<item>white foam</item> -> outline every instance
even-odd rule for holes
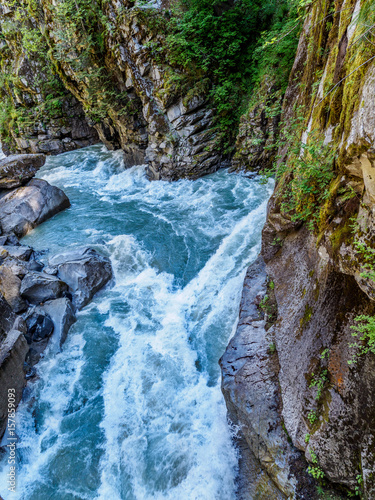
[[[243,279],[247,265],[256,258],[260,244],[260,234],[272,185],[260,186],[256,181],[223,172],[193,182],[185,180],[174,183],[147,182],[144,165],[124,170],[121,152],[110,153],[99,146],[49,159],[38,175],[70,191],[73,221],[80,210],[91,225],[77,235],[77,244],[86,243],[87,238],[107,240],[104,249],[111,257],[115,275],[114,284],[82,311],[62,353],[54,358],[47,357],[37,366],[41,378],[32,390],[39,402],[23,402],[18,412],[18,424],[21,431],[20,447],[23,465],[19,475],[17,499],[42,500],[49,498],[48,488],[56,481],[51,463],[65,476],[70,458],[63,459],[66,441],[79,449],[85,446],[83,437],[64,433],[67,408],[74,404],[73,391],[82,397],[97,400],[101,423],[90,422],[90,433],[97,433],[97,441],[90,453],[101,456],[98,468],[88,469],[93,478],[93,486],[74,491],[67,479],[57,484],[63,499],[77,494],[82,498],[146,500],[233,500],[237,459],[226,420],[226,411],[220,388],[218,361],[236,324]],[[158,225],[162,223],[171,238],[184,238],[188,272],[190,259],[197,258],[197,244],[208,255],[188,283],[178,286],[173,274],[155,266],[154,250],[146,247],[137,234],[111,234],[110,226],[98,229],[95,218],[89,218],[91,206],[83,205],[87,191],[89,203],[99,199],[104,205],[103,217],[121,221],[122,203],[131,201],[140,215],[145,214]],[[100,360],[103,365],[102,383],[90,390],[86,387],[88,367],[94,375],[101,367],[92,352],[111,361]],[[33,412],[36,403],[43,420],[35,431]],[[6,467],[0,471],[0,492],[8,499],[4,485]],[[91,321],[99,321],[97,332],[85,331]],[[77,471],[78,486],[84,482]],[[40,249],[43,242],[33,241]]]

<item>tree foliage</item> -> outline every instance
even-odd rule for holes
[[[225,2],[218,0],[179,0],[173,8],[168,30],[167,42],[168,60],[173,66],[179,66],[192,75],[209,75],[213,83],[209,94],[217,110],[219,127],[223,134],[227,136],[227,145],[230,143],[244,105],[254,88],[266,76],[279,87],[285,90],[295,55],[304,9],[307,3],[296,0],[241,0]]]

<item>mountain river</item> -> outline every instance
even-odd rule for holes
[[[63,189],[70,198],[72,206],[32,231],[22,242],[42,252],[42,261],[69,247],[91,245],[111,258],[115,278],[79,313],[60,354],[50,355],[47,350],[37,367],[38,376],[29,382],[17,412],[18,460],[16,493],[7,492],[7,464],[0,462],[0,493],[5,500],[81,500],[234,500],[237,457],[226,418],[225,403],[221,393],[218,361],[235,329],[244,275],[247,267],[259,254],[261,233],[265,218],[267,201],[272,191],[272,182],[264,186],[257,177],[220,171],[196,181],[148,182],[143,165],[124,169],[121,152],[109,152],[102,144],[49,158],[37,176]]]

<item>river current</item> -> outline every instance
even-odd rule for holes
[[[260,251],[260,237],[272,184],[263,185],[258,178],[221,171],[196,181],[148,182],[143,165],[124,170],[121,152],[108,152],[102,144],[49,158],[37,176],[63,189],[71,200],[72,207],[44,223],[22,240],[43,253],[42,261],[68,247],[91,245],[111,258],[115,277],[78,315],[60,354],[50,355],[47,351],[37,367],[38,377],[29,382],[17,413],[18,459],[16,494],[7,492],[7,463],[0,463],[0,493],[5,500],[73,500],[77,499],[128,500],[233,500],[235,496],[235,479],[238,460],[226,419],[226,407],[221,393],[218,361],[235,329],[245,270]]]

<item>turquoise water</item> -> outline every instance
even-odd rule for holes
[[[47,353],[38,366],[38,378],[29,384],[17,414],[18,450],[17,494],[7,494],[6,467],[3,463],[0,473],[0,493],[5,499],[42,500],[100,499],[155,500],[232,500],[235,495],[236,454],[227,422],[225,404],[221,394],[219,360],[235,327],[245,268],[256,258],[260,248],[260,237],[272,185],[262,185],[257,179],[222,171],[194,182],[185,180],[173,183],[147,181],[143,165],[124,170],[121,152],[110,152],[99,145],[48,159],[38,176],[64,189],[72,203],[72,207],[43,224],[23,240],[38,250],[48,250],[43,259],[70,246],[91,244],[111,257],[115,278],[79,315],[60,354]]]

